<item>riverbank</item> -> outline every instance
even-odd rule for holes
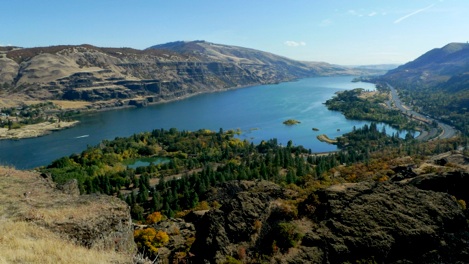
[[[46,122],[35,124],[29,125],[25,125],[21,127],[16,129],[0,128],[0,139],[19,139],[32,138],[47,135],[55,131],[69,128],[79,123],[79,121],[74,121],[66,122],[63,121],[59,122]]]

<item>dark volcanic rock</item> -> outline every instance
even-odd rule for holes
[[[398,181],[410,178],[417,176],[417,174],[413,171],[411,166],[398,166],[392,169],[396,174],[390,179],[393,181]]]
[[[469,202],[469,193],[467,189],[469,185],[469,174],[465,172],[456,171],[454,172],[450,172],[444,173],[437,175],[432,174],[428,175],[423,175],[411,180],[409,184],[413,185],[421,189],[434,191],[448,193],[454,196],[458,199],[462,199]]]
[[[231,182],[225,183],[212,194],[222,205],[219,209],[211,210],[203,215],[196,225],[196,240],[191,250],[195,255],[195,262],[221,262],[225,260],[225,256],[232,255],[237,252],[240,247],[248,248],[254,245],[257,238],[257,234],[258,230],[255,229],[255,222],[263,223],[267,221],[272,211],[271,202],[274,198],[268,194],[277,193],[281,190],[278,185],[265,181],[257,182],[246,182]]]
[[[299,216],[288,216],[281,204],[282,190],[278,185],[252,182],[230,182],[222,185],[208,195],[223,205],[218,209],[208,211],[196,221],[196,240],[191,249],[195,263],[219,263],[227,260],[227,256],[240,257],[240,249],[244,251],[247,257],[243,260],[256,260],[256,256],[263,256],[272,263],[356,263],[360,262],[393,263],[469,263],[469,237],[467,220],[459,204],[450,194],[418,189],[413,184],[388,182],[382,183],[365,182],[335,185],[312,194],[298,206]],[[275,240],[277,245],[286,244],[279,240],[280,223],[298,227],[300,240],[293,250],[270,251]],[[259,229],[254,228],[256,220],[263,224]]]
[[[306,252],[320,249],[324,254],[327,263],[340,263],[348,261],[353,262],[363,260],[374,260],[380,263],[450,263],[469,260],[467,223],[463,213],[455,200],[449,194],[421,190],[409,185],[401,185],[389,183],[359,183],[337,185],[317,193],[320,203],[313,217],[319,226],[304,236],[302,250]]]

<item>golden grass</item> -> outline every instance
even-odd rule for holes
[[[12,167],[0,167],[0,263],[132,263],[132,256],[98,248],[90,249],[77,245],[66,239],[67,235],[57,231],[56,225],[62,223],[76,222],[86,224],[99,218],[102,212],[112,212],[119,207],[118,201],[114,205],[114,200],[108,199],[102,202],[98,196],[88,200],[81,196],[73,196],[65,194],[55,189],[53,183],[42,178],[36,172],[16,170]],[[121,212],[116,210],[116,214]]]
[[[72,109],[78,109],[85,108],[88,106],[92,105],[92,103],[85,101],[76,101],[58,100],[51,100],[52,103],[59,106],[60,108],[65,110]]]
[[[129,256],[110,251],[101,251],[89,249],[75,245],[72,243],[63,239],[46,229],[34,225],[29,222],[6,220],[0,220],[0,263],[131,263]]]
[[[54,131],[63,129],[71,127],[77,124],[79,121],[72,121],[66,122],[62,121],[58,123],[52,123],[47,121],[47,122],[38,123],[38,124],[25,125],[17,129],[8,130],[8,128],[0,128],[0,139],[16,139],[36,137],[48,134]]]

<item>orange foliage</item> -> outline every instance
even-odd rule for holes
[[[153,224],[161,221],[162,219],[163,221],[163,215],[159,212],[155,212],[147,216],[146,221],[147,224]]]
[[[144,250],[145,249],[150,251],[151,252],[156,253],[158,250],[158,248],[168,243],[169,241],[169,237],[167,233],[162,231],[157,231],[153,228],[147,228],[145,229],[139,229],[134,231],[134,239],[137,245],[137,246],[140,250]]]

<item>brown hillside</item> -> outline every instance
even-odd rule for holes
[[[116,198],[105,196],[80,196],[72,183],[59,190],[51,180],[40,176],[37,172],[21,171],[5,167],[0,167],[0,253],[0,263],[132,263],[133,238],[129,212],[126,204]]]

